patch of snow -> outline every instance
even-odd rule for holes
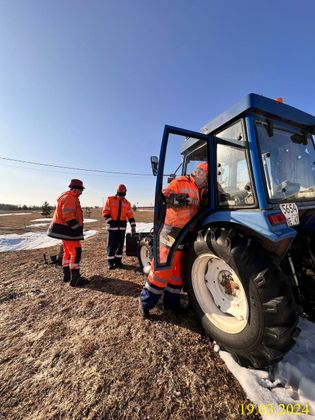
[[[83,234],[85,239],[87,239],[91,237],[96,235],[99,232],[96,230],[84,230]]]
[[[243,388],[248,398],[255,405],[256,411],[259,410],[264,420],[273,420],[281,418],[287,420],[294,418],[301,420],[315,419],[315,359],[314,355],[315,343],[315,324],[305,319],[300,319],[299,324],[301,332],[296,341],[296,344],[285,357],[268,371],[262,370],[247,369],[237,364],[229,353],[221,351],[219,353],[229,369],[237,379]],[[298,410],[299,404],[301,409],[307,405],[310,413],[290,414],[292,405],[295,412]]]
[[[35,219],[31,221],[32,223],[35,222],[45,222],[43,221],[51,222],[52,220],[52,218],[38,218],[40,219]],[[90,223],[97,222],[97,219],[91,219],[87,218],[89,219],[84,219],[84,223]]]
[[[45,223],[39,223],[25,226],[28,227],[41,227],[49,225],[49,222]]]
[[[0,235],[0,252],[5,252],[27,250],[45,248],[61,244],[61,240],[48,237],[46,232],[28,232],[22,235],[16,234]],[[84,238],[87,239],[97,234],[97,230],[89,230],[84,232]]]
[[[150,232],[153,227],[153,223],[136,222],[136,232],[139,233],[150,233]],[[131,233],[131,228],[129,223],[128,222],[126,229],[126,233]],[[106,230],[108,229],[107,225],[105,223],[105,226],[100,229]]]
[[[33,213],[10,213],[8,214],[0,214],[0,217],[5,216],[10,216],[15,215],[13,216],[18,215],[28,215]]]
[[[139,234],[140,233],[150,232],[153,227],[153,223],[149,223],[137,222],[136,225],[136,230]],[[131,228],[129,222],[127,225],[126,233],[130,233],[131,232]]]
[[[220,346],[217,344],[215,344],[213,348],[213,349],[215,352],[219,352],[220,350]]]

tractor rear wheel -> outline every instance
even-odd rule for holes
[[[315,321],[315,234],[302,237],[301,242],[303,246],[302,251],[302,273],[300,281],[300,285],[301,289],[304,299],[304,311],[311,319]]]
[[[312,272],[308,275],[304,274],[301,279],[301,290],[303,294],[304,300],[304,307],[303,309],[305,314],[313,321],[315,321],[315,276],[314,272]]]
[[[222,348],[230,352],[241,365],[256,368],[261,368],[279,361],[290,349],[294,344],[294,338],[298,333],[297,325],[298,317],[294,309],[293,297],[288,279],[274,259],[270,254],[251,239],[232,229],[214,228],[199,234],[190,251],[190,258],[189,279],[187,287],[191,302],[196,311],[198,316],[207,335],[214,339]]]

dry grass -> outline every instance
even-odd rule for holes
[[[243,390],[216,353],[210,340],[205,337],[192,311],[185,319],[164,313],[159,307],[153,311],[153,320],[142,320],[137,311],[137,298],[145,280],[144,276],[138,269],[136,258],[125,258],[126,268],[109,272],[106,267],[105,241],[99,209],[90,216],[98,218],[98,222],[86,227],[99,230],[100,234],[83,242],[82,272],[89,278],[90,284],[84,288],[78,289],[63,283],[60,268],[43,265],[42,255],[44,251],[53,254],[57,248],[0,254],[1,271],[0,276],[1,288],[0,299],[1,321],[1,354],[0,417],[7,419],[102,419],[240,419],[240,404],[246,400]],[[137,212],[136,216],[139,221],[151,221],[153,215],[149,212]],[[15,216],[15,224],[21,223],[20,216]],[[4,225],[4,216],[0,221]]]

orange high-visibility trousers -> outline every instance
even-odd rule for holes
[[[72,269],[79,269],[80,267],[81,256],[82,250],[80,241],[74,241],[64,240],[62,241],[63,245],[63,260],[62,264],[64,268],[65,267],[69,266],[71,270]]]
[[[163,303],[164,309],[175,309],[180,306],[180,295],[183,284],[184,284],[181,273],[182,269],[182,258],[185,253],[181,250],[176,250],[174,257],[172,267],[166,270],[154,270],[154,262],[151,263],[151,269],[145,285],[140,294],[140,299],[142,306],[149,309],[153,308],[158,301],[161,295],[164,295]],[[163,250],[161,250],[161,254],[164,254]],[[169,252],[168,248],[167,252]]]
[[[170,269],[164,270],[160,270],[154,271],[154,261],[151,262],[151,269],[148,278],[151,284],[163,289],[168,287],[167,284],[182,287],[184,283],[181,276],[183,250],[177,250],[174,255],[172,266]],[[160,245],[160,257],[161,261],[166,261],[170,249]]]

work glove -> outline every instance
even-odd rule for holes
[[[133,226],[131,228],[131,235],[134,236],[136,235],[136,228],[137,227]]]
[[[173,193],[172,193],[167,197],[166,198],[166,202],[169,208],[185,207],[188,206],[190,204],[189,199],[189,195],[187,194],[183,194],[177,193],[179,194]]]
[[[105,218],[105,226],[107,229],[111,227],[111,225],[112,219],[110,218],[103,217]]]

